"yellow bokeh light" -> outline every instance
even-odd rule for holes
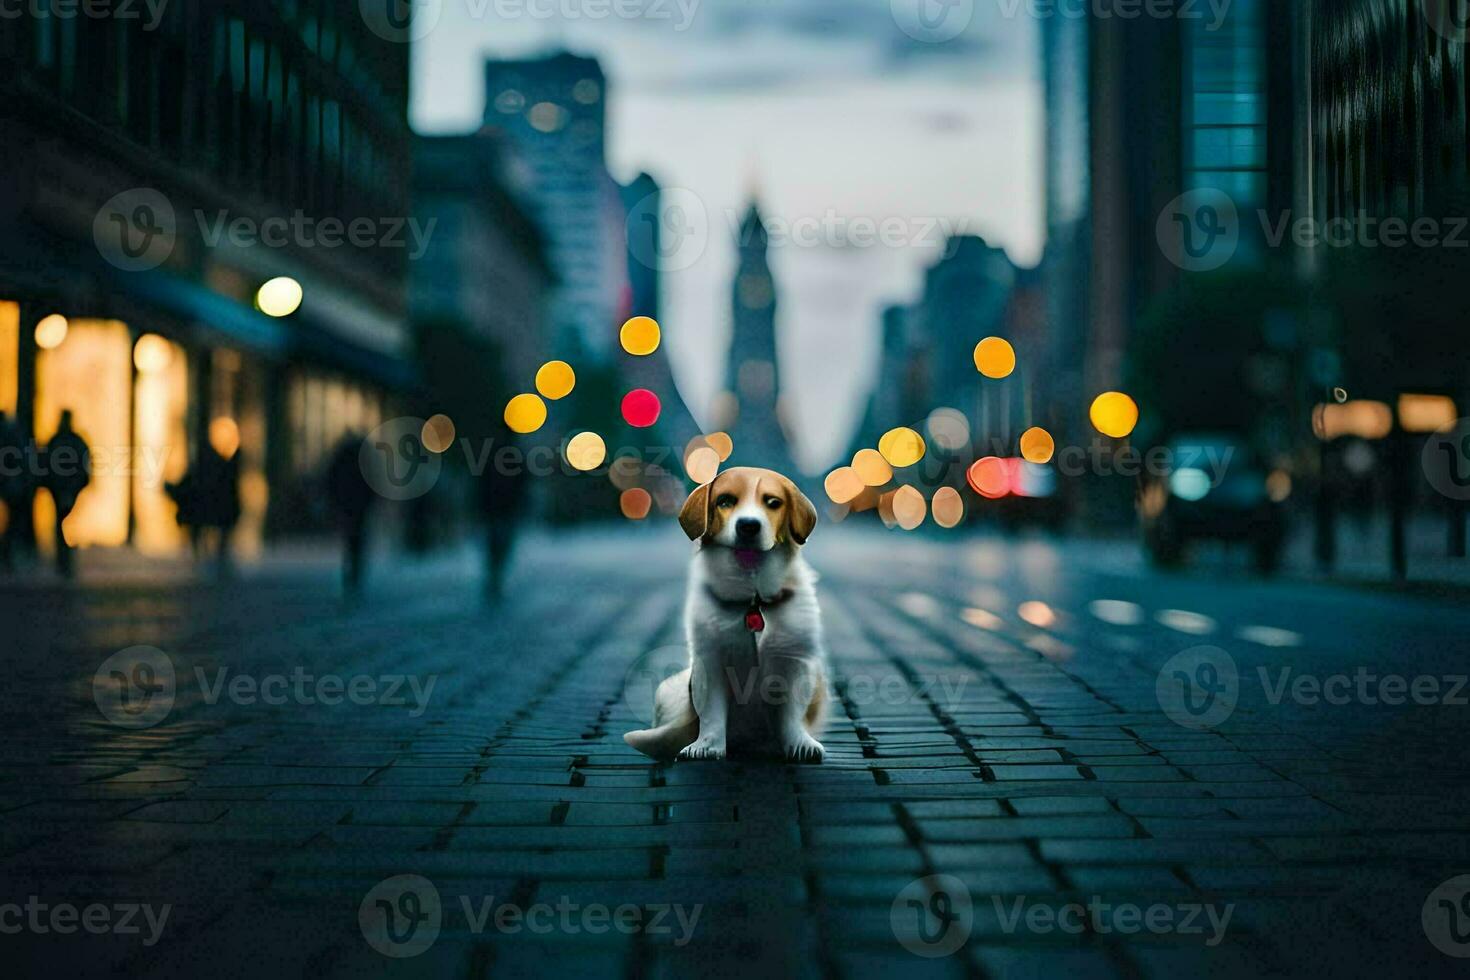
[[[440,454],[448,450],[453,443],[456,431],[453,421],[445,414],[435,414],[426,421],[421,429],[420,440],[424,447],[433,453]]]
[[[973,355],[977,370],[984,376],[995,379],[1005,378],[1013,372],[1016,362],[1015,352],[1011,344],[1003,338],[993,336],[982,339],[976,346]]]
[[[855,453],[850,468],[855,471],[864,485],[876,487],[888,483],[893,477],[892,468],[882,454],[873,449],[865,448]]]
[[[927,504],[921,492],[912,486],[905,485],[897,489],[892,499],[891,506],[895,521],[903,530],[914,530],[922,524],[927,514]]]
[[[934,493],[930,507],[936,524],[945,529],[956,527],[964,518],[964,505],[960,493],[953,487],[941,487]]]
[[[620,331],[620,342],[624,350],[630,354],[640,356],[651,354],[658,348],[661,338],[661,330],[659,325],[653,318],[645,316],[634,316],[625,322]]]
[[[865,485],[859,474],[851,467],[844,466],[833,470],[824,480],[824,488],[828,496],[835,504],[842,505],[848,504],[863,492]]]
[[[1046,628],[1052,626],[1056,621],[1057,616],[1053,609],[1041,601],[1031,600],[1020,604],[1017,611],[1019,618],[1031,625],[1040,628]]]
[[[900,427],[889,430],[879,441],[878,451],[887,462],[897,469],[917,463],[925,455],[925,444],[923,439],[915,430],[905,427]]]
[[[718,474],[720,459],[715,449],[708,446],[702,446],[695,449],[687,456],[685,463],[686,472],[691,480],[700,485],[712,482]]]
[[[566,396],[574,389],[576,380],[574,370],[566,361],[553,360],[545,363],[538,370],[535,376],[535,387],[542,396],[550,400],[557,400]]]
[[[211,421],[208,428],[208,440],[210,445],[222,458],[229,459],[235,456],[240,446],[240,435],[237,423],[232,418],[221,416]]]
[[[1045,464],[1051,460],[1055,451],[1054,439],[1048,431],[1040,427],[1032,427],[1024,432],[1019,441],[1020,452],[1023,458],[1029,462],[1039,464]]]
[[[619,499],[620,509],[623,515],[630,520],[641,520],[646,518],[652,507],[652,499],[650,494],[642,488],[631,488],[622,492]]]
[[[270,279],[259,287],[255,300],[257,308],[267,315],[274,317],[284,317],[294,313],[300,306],[304,296],[302,286],[294,278],[282,276]]]
[[[46,350],[54,349],[64,342],[69,329],[69,324],[66,318],[59,314],[52,314],[45,317],[37,324],[34,334],[36,346],[41,349]]]
[[[1400,395],[1398,401],[1398,411],[1400,426],[1405,432],[1424,433],[1447,430],[1454,425],[1458,412],[1454,400],[1448,396],[1438,395],[1405,393]]]
[[[727,433],[722,431],[709,434],[704,437],[708,445],[716,451],[721,462],[726,461],[733,451],[733,441]]]
[[[604,440],[596,433],[589,431],[583,431],[572,437],[568,442],[564,450],[567,463],[578,471],[587,472],[595,469],[602,464],[606,457],[606,446]]]
[[[1098,395],[1090,405],[1089,416],[1092,424],[1101,434],[1115,438],[1123,438],[1132,432],[1138,421],[1139,413],[1137,405],[1128,395],[1113,390]]]
[[[172,348],[167,340],[157,334],[144,334],[136,343],[133,354],[134,365],[140,373],[149,374],[160,372],[166,369],[172,361],[173,353]]]
[[[516,433],[525,434],[535,432],[546,422],[547,410],[545,403],[538,395],[527,393],[515,395],[507,404],[504,413],[504,420],[507,426]]]

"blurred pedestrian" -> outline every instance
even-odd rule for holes
[[[214,547],[218,570],[223,574],[229,569],[229,540],[241,514],[238,453],[225,457],[211,443],[204,443],[198,457],[179,482],[165,484],[166,491],[177,505],[177,523],[188,530],[195,560],[202,559],[210,547]]]
[[[338,445],[330,458],[326,474],[327,496],[338,525],[344,536],[344,587],[349,596],[357,596],[361,591],[364,572],[368,520],[375,494],[363,471],[361,457],[365,439],[355,434],[347,434]]]
[[[55,507],[54,535],[58,570],[62,576],[69,579],[74,575],[72,549],[64,534],[64,523],[71,514],[80,495],[90,483],[90,449],[87,443],[74,429],[72,410],[62,410],[57,430],[43,451],[44,456],[41,483],[51,494]]]
[[[0,567],[8,571],[13,567],[14,531],[17,515],[27,504],[31,489],[30,473],[26,464],[26,442],[19,426],[3,412],[0,412]]]
[[[486,601],[494,604],[501,598],[523,511],[527,485],[524,460],[517,458],[508,465],[496,451],[478,478],[479,502],[485,533],[485,575],[483,584]],[[508,428],[502,427],[497,430],[494,445],[516,446],[516,437]],[[520,454],[504,454],[515,458]]]

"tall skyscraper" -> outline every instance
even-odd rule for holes
[[[520,160],[520,190],[546,235],[551,263],[559,280],[550,309],[555,349],[564,355],[587,354],[602,361],[614,352],[618,313],[628,280],[623,239],[623,209],[619,188],[607,172],[605,161],[605,78],[597,60],[560,52],[547,57],[514,61],[491,60],[486,62],[486,124],[507,134]]]
[[[767,255],[769,239],[756,202],[752,201],[741,223],[739,234],[738,264],[732,288],[732,332],[725,389],[716,413],[723,427],[730,431],[735,445],[731,463],[762,466],[790,472],[792,468],[789,444],[779,405],[780,384],[775,329],[777,302],[776,290]]]

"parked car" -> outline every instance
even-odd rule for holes
[[[1167,469],[1145,475],[1139,498],[1139,510],[1144,543],[1155,564],[1176,565],[1186,559],[1190,544],[1201,539],[1246,543],[1250,546],[1256,568],[1268,574],[1278,566],[1285,537],[1286,517],[1283,502],[1289,490],[1289,481],[1284,474],[1270,474],[1249,448],[1238,439],[1227,436],[1197,435],[1178,437],[1167,444]]]

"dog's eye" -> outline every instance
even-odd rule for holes
[[[729,509],[734,507],[737,502],[737,498],[729,494],[721,494],[716,501],[716,506],[721,509]]]
[[[782,505],[782,501],[779,497],[771,496],[765,497],[765,503],[768,508],[772,510],[778,509]]]

